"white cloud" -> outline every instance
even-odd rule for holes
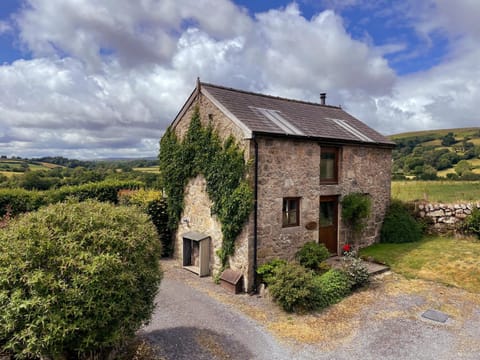
[[[426,72],[397,77],[383,56],[404,50],[406,44],[399,42],[376,47],[371,40],[354,40],[346,30],[343,19],[333,11],[324,11],[307,20],[295,4],[249,17],[245,11],[227,0],[145,0],[133,2],[129,0],[28,0],[29,6],[22,9],[14,18],[22,44],[33,53],[33,59],[16,61],[0,67],[0,154],[38,156],[43,154],[76,157],[117,156],[155,156],[158,149],[158,140],[194,87],[197,75],[204,81],[277,95],[316,101],[320,92],[328,91],[328,103],[342,105],[356,116],[385,133],[421,128],[449,127],[455,117],[455,125],[473,125],[475,104],[479,102],[480,68],[476,63],[479,53],[471,47],[476,29],[474,23],[462,30],[463,47],[470,49],[464,53],[452,52],[449,60]],[[428,36],[433,31],[455,31],[448,26],[440,5],[434,19],[415,17],[417,29]],[[354,6],[358,2],[346,0],[340,6]]]
[[[391,95],[383,96],[351,96],[345,98],[348,109],[362,119],[366,120],[380,130],[388,134],[406,131],[475,126],[479,126],[480,122],[476,109],[480,99],[480,71],[478,42],[480,38],[480,26],[476,20],[480,14],[480,2],[465,0],[455,2],[455,6],[451,6],[451,2],[443,0],[433,0],[428,2],[410,2],[409,14],[417,30],[426,39],[433,42],[433,37],[441,35],[449,39],[448,52],[441,63],[427,70],[397,78]]]
[[[0,67],[0,137],[6,140],[0,149],[13,153],[17,151],[28,156],[48,153],[79,154],[83,156],[120,154],[155,155],[159,138],[192,90],[197,76],[205,81],[280,95],[317,101],[319,91],[328,91],[330,99],[342,102],[342,92],[380,94],[389,93],[394,81],[394,75],[378,49],[351,38],[346,32],[341,18],[328,10],[308,20],[301,15],[297,5],[293,4],[281,10],[273,10],[250,18],[244,10],[225,0],[181,1],[168,0],[132,2],[128,0],[111,0],[99,2],[91,0],[28,0],[29,5],[14,17],[21,41],[34,55],[33,60],[21,60]]]

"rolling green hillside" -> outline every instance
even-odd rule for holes
[[[395,179],[410,178],[429,180],[441,177],[452,179],[471,180],[480,180],[480,127],[475,128],[464,128],[411,132],[393,135],[388,137],[397,143],[397,147],[393,153],[393,164],[392,171]]]
[[[22,159],[10,159],[0,158],[0,173],[7,176],[11,176],[17,174],[21,174],[27,171],[48,170],[57,167],[61,167],[61,166],[45,162],[39,162],[30,160]]]

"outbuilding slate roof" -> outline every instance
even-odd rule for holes
[[[240,90],[211,84],[198,82],[195,90],[189,100],[200,92],[216,105],[228,117],[244,130],[247,139],[254,134],[263,134],[279,136],[290,136],[336,142],[353,142],[374,145],[392,146],[396,144],[391,141],[339,107],[277,97]]]

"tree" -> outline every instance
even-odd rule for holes
[[[424,165],[420,174],[416,175],[419,176],[417,177],[423,180],[433,180],[437,179],[437,170],[433,167],[429,165]]]
[[[472,170],[472,166],[469,162],[465,160],[461,160],[455,167],[455,172],[461,177],[463,174]]]
[[[444,146],[450,146],[457,142],[456,141],[454,134],[452,133],[454,132],[450,132],[442,138],[442,140],[441,144]]]

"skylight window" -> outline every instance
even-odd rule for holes
[[[374,142],[373,140],[346,122],[346,121],[338,119],[329,119],[331,120],[354,136],[362,141],[369,142]]]
[[[269,109],[254,107],[249,107],[259,113],[276,125],[277,127],[281,129],[287,134],[301,135],[305,135],[304,133],[292,124],[286,119],[282,116],[281,112],[277,110]]]

